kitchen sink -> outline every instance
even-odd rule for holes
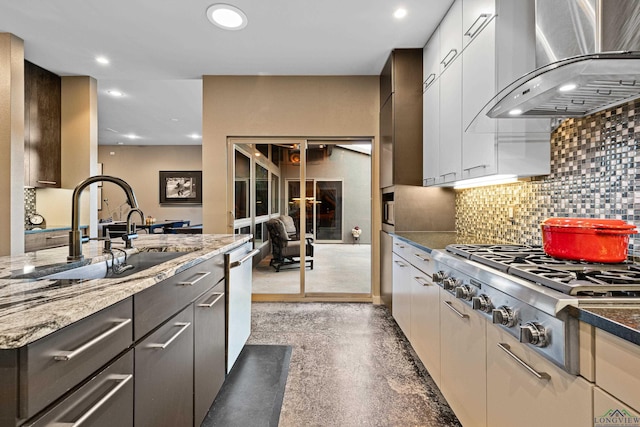
[[[71,280],[82,280],[106,278],[117,278],[124,277],[141,272],[149,268],[173,259],[186,255],[189,252],[140,252],[126,257],[126,263],[123,255],[115,258],[115,268],[112,264],[111,258],[104,262],[86,265],[75,268],[69,269],[40,277],[41,279],[58,280],[66,279]]]

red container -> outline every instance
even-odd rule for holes
[[[617,263],[625,261],[627,257],[629,235],[637,233],[636,226],[620,220],[606,219],[569,218],[549,218],[541,223],[543,247],[545,253],[555,258],[602,263]]]

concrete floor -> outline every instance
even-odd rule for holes
[[[460,426],[455,416],[386,308],[365,303],[254,303],[252,311],[252,332],[249,344],[275,344],[292,346],[291,361],[279,423],[279,427],[378,426]]]
[[[371,290],[371,246],[366,244],[327,244],[315,243],[314,248],[314,270],[306,268],[306,292],[343,293],[360,293],[369,294]],[[276,272],[274,268],[269,266],[270,255],[259,263],[253,270],[253,294],[279,294],[300,293],[300,272],[299,265],[285,266],[281,268],[280,272]]]

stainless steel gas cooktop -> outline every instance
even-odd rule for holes
[[[613,264],[600,264],[556,259],[546,255],[541,247],[533,247],[514,245],[479,245],[450,245],[445,249],[452,253],[500,271],[555,290],[568,295],[590,297],[609,297],[636,298],[640,297],[640,265],[631,263]]]

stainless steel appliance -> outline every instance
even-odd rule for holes
[[[438,250],[431,252],[439,270],[433,275],[434,281],[479,312],[485,315],[491,322],[507,331],[525,345],[530,347],[572,374],[579,374],[579,344],[578,321],[568,314],[567,306],[578,306],[582,303],[608,302],[632,299],[637,302],[640,295],[640,266],[631,263],[613,264],[596,264],[554,259],[546,255],[542,248],[513,245],[448,245],[446,251]]]

